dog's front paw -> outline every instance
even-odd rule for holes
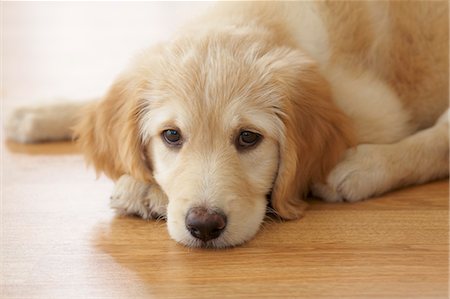
[[[114,191],[111,197],[111,207],[115,209],[119,214],[128,215],[136,215],[146,219],[152,219],[163,218],[166,216],[167,202],[167,197],[157,184],[150,184],[139,181],[128,175],[122,175],[116,183]]]
[[[328,202],[339,202],[343,201],[354,202],[362,200],[382,193],[386,191],[390,188],[391,174],[389,162],[389,153],[386,145],[361,145],[356,148],[348,150],[346,154],[345,159],[341,162],[332,170],[324,184],[318,183],[312,186],[312,193]]]

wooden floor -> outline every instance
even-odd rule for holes
[[[2,256],[2,298],[266,298],[448,298],[448,181],[442,181],[394,192],[378,199],[354,204],[327,204],[313,200],[303,220],[282,223],[270,220],[252,241],[240,247],[224,250],[190,249],[177,244],[169,238],[164,222],[143,221],[137,218],[117,218],[108,206],[108,198],[113,184],[105,178],[96,179],[93,171],[85,167],[82,158],[70,143],[24,146],[8,143],[3,145],[2,226],[1,252]]]

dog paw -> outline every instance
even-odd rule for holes
[[[167,197],[159,187],[158,185],[145,183],[137,180],[128,175],[122,175],[116,183],[115,188],[111,197],[111,207],[116,210],[118,214],[125,215],[136,215],[146,219],[152,219],[165,218],[167,206]]]
[[[5,124],[5,130],[7,138],[21,143],[28,143],[35,142],[40,139],[39,124],[39,113],[33,109],[27,108],[18,108],[11,113]]]
[[[351,202],[356,202],[383,193],[389,189],[391,177],[389,161],[389,154],[385,145],[361,145],[353,149],[348,150],[343,161],[336,166],[327,177],[326,183],[318,183],[312,186],[312,191],[314,195],[319,197],[328,202],[340,202],[344,201]]]
[[[77,111],[82,104],[78,103],[65,103],[61,104],[50,104],[46,105],[17,108],[11,112],[5,124],[6,137],[11,140],[22,143],[31,143],[55,140],[70,140],[72,133],[71,127],[74,125]]]

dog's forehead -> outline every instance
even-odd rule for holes
[[[204,49],[200,51],[196,48],[192,48],[180,53],[165,56],[152,82],[151,87],[147,94],[150,105],[153,123],[156,125],[172,123],[176,127],[192,130],[201,128],[208,129],[212,127],[224,132],[228,132],[239,127],[254,127],[275,134],[279,125],[274,117],[280,110],[281,91],[272,79],[272,75],[269,69],[259,65],[256,58],[238,55],[228,48]]]
[[[278,115],[279,111],[278,107],[267,105],[265,101],[252,94],[246,94],[232,96],[228,97],[212,96],[208,98],[197,95],[182,97],[176,93],[164,92],[164,93],[149,100],[153,103],[147,113],[146,117],[148,124],[153,126],[155,133],[165,127],[175,127],[180,129],[185,132],[192,132],[197,131],[208,132],[213,131],[217,134],[229,134],[239,129],[254,129],[274,136],[278,135],[282,124]]]

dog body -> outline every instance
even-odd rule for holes
[[[448,176],[448,2],[285,2],[223,3],[185,28],[168,43],[155,46],[137,57],[130,67],[119,77],[103,100],[88,105],[83,111],[75,135],[89,162],[116,181],[116,189],[112,198],[112,206],[125,214],[138,214],[145,218],[166,217],[171,238],[189,246],[225,247],[244,243],[257,232],[265,215],[268,196],[275,213],[286,219],[300,218],[305,205],[302,200],[310,191],[327,201],[358,201],[401,187]],[[34,142],[32,131],[18,130],[24,118],[17,113],[9,129],[11,138]],[[39,114],[39,108],[29,113]]]

